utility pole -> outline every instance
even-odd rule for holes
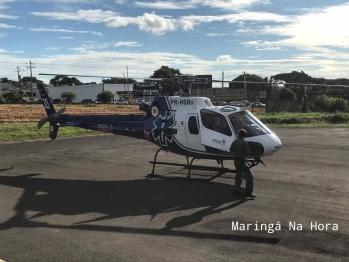
[[[224,71],[222,71],[222,89],[224,86]]]
[[[21,76],[19,74],[20,71],[22,71],[20,67],[18,65],[17,68],[18,77],[19,85],[19,89],[21,94]]]
[[[244,87],[246,90],[246,78],[245,71],[243,72],[244,74]]]
[[[30,61],[29,65],[31,80],[31,101],[33,101],[33,89],[32,74],[32,68],[34,68],[36,67],[32,65],[36,65],[32,63],[30,59]]]
[[[129,88],[128,77],[128,66],[126,67],[127,69],[127,80],[126,78],[127,83],[127,87],[128,97],[129,102],[130,100]]]

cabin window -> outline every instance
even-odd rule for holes
[[[232,133],[227,120],[225,116],[213,111],[202,109],[200,112],[202,123],[205,127],[209,129],[228,136],[232,136]]]
[[[196,135],[199,134],[199,130],[197,120],[198,119],[194,116],[190,116],[188,122],[188,126],[190,134]]]
[[[229,118],[232,125],[234,129],[236,134],[237,134],[240,129],[245,129],[247,133],[246,137],[250,137],[262,135],[267,134],[269,133],[262,123],[259,122],[252,114],[247,111],[243,111],[235,113],[229,115]]]

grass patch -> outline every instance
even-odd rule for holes
[[[50,139],[49,136],[48,123],[39,130],[37,127],[37,123],[28,122],[26,123],[0,123],[0,142],[21,141],[27,140],[42,139]],[[89,135],[94,135],[101,134],[103,133],[95,131],[87,130],[80,128],[69,127],[59,128],[58,137],[69,137]]]
[[[83,107],[97,107],[97,104],[93,103],[86,103],[88,104],[83,104]]]
[[[296,125],[317,126],[324,125],[322,126],[335,125],[349,125],[349,113],[338,112],[334,113],[330,113],[312,112],[308,113],[292,112],[282,112],[280,113],[276,113],[262,114],[256,115],[262,122],[266,124],[287,125]]]

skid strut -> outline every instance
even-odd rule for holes
[[[157,156],[160,151],[165,149],[161,148],[163,147],[159,148],[156,152],[156,153],[154,157],[154,161],[152,162],[153,164],[153,166],[151,174],[148,175],[149,177],[154,176],[155,166],[157,162],[156,161]]]
[[[168,151],[163,148],[159,148],[156,152],[154,158],[154,160],[149,162],[153,165],[152,170],[152,172],[146,177],[161,177],[163,176],[155,175],[155,168],[156,164],[183,167],[184,169],[188,169],[188,171],[186,179],[192,179],[202,181],[210,181],[226,173],[236,173],[236,170],[229,169],[224,167],[223,160],[217,160],[217,163],[220,164],[220,167],[214,167],[197,165],[193,165],[194,159],[199,160],[199,158],[193,157],[190,160],[190,157],[186,156],[186,164],[182,164],[166,162],[159,162],[157,161],[157,157],[160,151],[163,150],[167,152]],[[192,170],[196,170],[209,171],[215,172],[217,173],[209,178],[203,179],[191,178],[191,172]]]

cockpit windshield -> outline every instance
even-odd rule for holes
[[[250,137],[262,135],[270,133],[270,130],[269,130],[252,114],[248,111],[243,111],[235,113],[229,115],[229,119],[234,129],[236,134],[237,134],[240,129],[245,129],[247,133],[246,137]]]

